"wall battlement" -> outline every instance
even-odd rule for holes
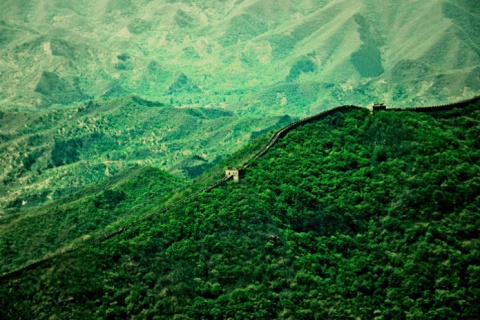
[[[372,111],[375,112],[385,110],[387,110],[387,107],[382,103],[375,103],[372,108]]]
[[[241,176],[242,177],[243,177],[245,173],[245,169],[241,168],[240,169],[234,168],[230,168],[226,170],[226,177],[231,178],[229,177],[233,177],[235,183],[238,183]]]

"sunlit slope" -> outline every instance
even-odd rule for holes
[[[246,318],[311,319],[384,318],[475,319],[479,313],[478,297],[479,207],[480,112],[478,103],[459,109],[434,113],[406,111],[382,111],[371,114],[365,109],[338,112],[292,130],[249,167],[244,178],[237,184],[230,181],[208,193],[200,194],[184,204],[102,243],[50,261],[3,282],[0,288],[1,316],[5,318],[159,318]]]
[[[438,0],[399,2],[391,0],[331,1],[256,0],[240,1],[107,1],[21,1],[5,0],[0,5],[0,52],[1,94],[2,108],[17,106],[30,108],[58,103],[63,104],[101,96],[121,96],[132,93],[148,99],[183,104],[223,106],[243,113],[304,115],[325,108],[347,103],[367,104],[379,100],[398,106],[407,106],[412,102],[416,104],[431,104],[468,98],[479,93],[480,51],[478,2],[474,1],[442,1]]]
[[[201,109],[177,108],[140,99],[136,95],[87,103],[74,107],[37,112],[0,112],[0,216],[4,213],[13,212],[51,200],[80,189],[88,184],[100,181],[125,169],[138,164],[155,166],[179,176],[193,178],[248,141],[252,136],[270,128],[275,128],[292,120],[288,117],[250,118],[240,118],[231,112],[215,109]]]

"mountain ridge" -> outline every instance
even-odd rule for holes
[[[252,162],[245,177],[237,184],[227,183],[206,193],[199,193],[188,201],[99,244],[56,257],[34,269],[23,272],[18,279],[2,279],[5,285],[0,287],[0,302],[8,307],[0,311],[6,319],[17,316],[43,318],[52,316],[84,318],[101,317],[143,317],[174,318],[249,316],[273,318],[324,318],[375,317],[474,318],[478,312],[476,301],[478,286],[478,189],[478,101],[465,107],[433,112],[395,111],[378,111],[371,114],[364,107],[336,112],[292,130],[268,149],[268,153]]]
[[[277,128],[290,118],[279,117],[259,118],[248,117],[241,118],[223,109],[191,108],[178,108],[165,104],[144,100],[134,96],[93,101],[73,107],[30,112],[0,112],[0,151],[2,155],[0,168],[0,215],[17,211],[56,199],[91,183],[97,182],[136,164],[147,164],[159,167],[179,176],[193,178],[250,139],[255,134],[267,128]]]
[[[373,0],[363,0],[352,4],[347,1],[283,1],[279,4],[268,1],[226,2],[213,6],[204,1],[173,2],[163,1],[131,1],[116,3],[104,1],[78,3],[64,2],[46,5],[36,1],[24,5],[24,9],[8,0],[2,6],[4,50],[0,70],[5,77],[0,91],[3,108],[33,108],[97,98],[106,92],[119,96],[134,94],[146,99],[179,105],[194,103],[219,107],[223,104],[233,112],[243,107],[248,114],[280,115],[268,102],[255,106],[255,93],[264,90],[274,90],[277,85],[293,83],[301,86],[309,82],[334,84],[304,101],[287,90],[278,92],[287,99],[280,112],[302,117],[319,111],[310,109],[323,105],[328,108],[343,104],[368,104],[374,96],[387,103],[404,107],[412,104],[436,104],[446,100],[453,101],[478,95],[479,64],[478,16],[472,8],[478,5],[471,1],[462,1],[454,5],[447,1],[435,0],[405,3],[383,2],[381,6]],[[67,100],[53,91],[49,94],[33,92],[44,72],[54,73],[76,90]],[[393,69],[404,67],[403,60],[430,67],[428,77],[405,72],[400,82],[390,74]],[[310,54],[317,68],[295,79],[287,77],[298,60]],[[203,91],[168,92],[181,72]],[[148,67],[152,63],[158,65],[153,74]],[[124,89],[115,93],[116,86]],[[94,29],[100,23],[102,28]]]
[[[291,123],[274,132],[270,138],[263,147],[249,156],[242,164],[237,160],[236,170],[242,171],[248,168],[257,160],[265,155],[271,147],[273,147],[278,141],[292,130],[311,122],[321,120],[328,116],[337,112],[347,112],[356,109],[362,110],[361,106],[339,106],[299,120]],[[228,175],[195,192],[184,196],[178,200],[157,212],[152,213],[106,234],[95,239],[90,239],[89,244],[99,243],[107,240],[114,236],[119,235],[131,228],[145,221],[153,219],[156,215],[163,214],[175,207],[183,204],[190,199],[201,193],[209,192],[227,182],[232,176]],[[415,107],[406,109],[396,108],[388,108],[385,106],[378,110],[373,109],[373,112],[384,111],[399,111],[420,112],[424,113],[448,111],[454,109],[467,107],[480,101],[480,95],[471,99],[435,106],[431,106]],[[82,244],[79,246],[61,251],[61,252],[40,260],[38,260],[27,265],[0,275],[0,279],[8,279],[21,273],[22,271],[31,269],[59,255],[71,253],[83,248],[86,245]]]

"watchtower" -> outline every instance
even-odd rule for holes
[[[374,112],[379,111],[386,110],[386,106],[382,103],[374,103],[373,108],[372,106],[372,111]]]
[[[232,177],[233,175],[234,182],[237,183],[239,182],[239,178],[242,176],[243,178],[245,171],[245,169],[241,168],[240,169],[234,168],[227,168],[226,172],[226,176],[228,177]]]

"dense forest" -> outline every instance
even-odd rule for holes
[[[68,107],[30,112],[0,111],[0,221],[4,216],[20,213],[25,214],[47,203],[78,191],[88,186],[107,179],[139,164],[158,168],[180,177],[189,179],[194,178],[240,147],[252,137],[257,137],[267,130],[278,128],[293,120],[289,116],[255,118],[238,116],[222,109],[206,108],[178,108],[160,103],[148,101],[133,95],[121,98],[102,99]]]
[[[268,151],[266,155],[254,161],[238,185],[230,181],[206,193],[200,193],[189,201],[103,242],[54,258],[32,270],[27,270],[14,278],[0,280],[0,318],[5,319],[165,319],[220,318],[353,319],[476,319],[480,313],[480,223],[478,209],[480,205],[480,107],[478,103],[448,111],[425,113],[410,111],[380,111],[372,114],[366,109],[340,111],[292,130]],[[102,210],[127,210],[126,205],[135,203],[124,185],[123,194],[99,193],[91,205]],[[220,171],[226,160],[205,175]],[[147,206],[153,212],[162,205]],[[142,203],[155,200],[142,197]],[[12,238],[27,235],[11,233]]]

